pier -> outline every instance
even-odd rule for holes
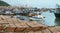
[[[8,18],[2,15],[0,15],[0,33],[60,33],[60,27],[58,26],[47,26],[39,23],[35,21],[24,21],[17,18]]]

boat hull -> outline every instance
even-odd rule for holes
[[[60,13],[54,13],[55,15],[55,17],[60,17]]]
[[[44,19],[40,19],[30,18],[30,20],[37,21],[43,20]]]

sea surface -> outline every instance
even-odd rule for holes
[[[55,17],[54,13],[50,13],[49,11],[45,11],[44,13],[43,11],[41,15],[45,17],[44,20],[36,21],[39,23],[41,23],[48,26],[60,26],[60,18]],[[27,21],[29,21],[29,17],[27,16],[15,15],[16,16],[20,16],[19,19],[22,18],[23,18]]]
[[[60,18],[56,17],[55,17],[54,13],[51,13],[48,11],[44,12],[43,11],[41,15],[45,17],[44,20],[45,21],[36,21],[38,22],[48,26],[60,26]],[[29,18],[25,16],[28,21]]]

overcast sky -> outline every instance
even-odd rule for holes
[[[57,3],[58,5],[60,2],[59,0],[2,0],[13,6],[15,5],[18,6],[28,5],[33,7],[44,8],[44,7],[47,8],[55,8]]]

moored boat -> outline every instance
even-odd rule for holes
[[[54,13],[55,15],[55,17],[60,17],[60,12],[56,13],[58,12]]]
[[[57,9],[54,13],[56,17],[60,17],[60,5],[57,4]]]
[[[39,20],[44,20],[44,17],[41,15],[37,15],[35,16],[29,17],[30,20],[41,21]]]

